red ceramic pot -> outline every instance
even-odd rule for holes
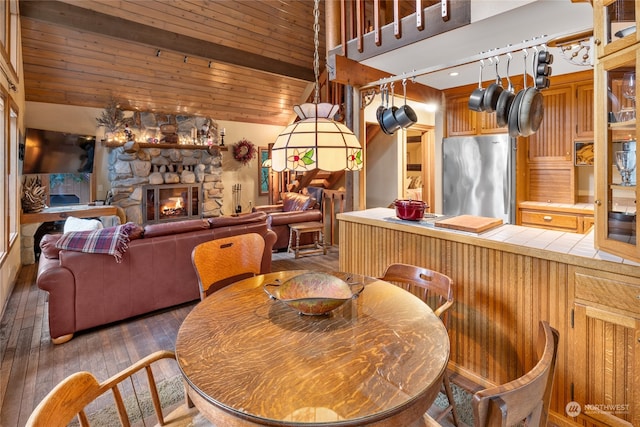
[[[395,200],[394,202],[396,214],[398,218],[405,220],[420,221],[424,216],[425,210],[427,206],[425,202],[417,200]]]

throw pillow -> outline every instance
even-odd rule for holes
[[[66,219],[64,226],[63,233],[75,232],[80,231],[91,231],[101,229],[103,228],[103,224],[99,220],[95,219],[83,219],[70,216]]]
[[[287,192],[283,194],[283,211],[287,212],[294,211],[302,211],[308,209],[310,206],[312,199],[311,197],[299,193]]]
[[[42,238],[39,245],[41,249],[41,253],[48,259],[55,259],[59,258],[58,253],[59,255],[60,249],[56,247],[56,244],[62,235],[60,234],[45,234]]]

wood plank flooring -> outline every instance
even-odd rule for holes
[[[161,349],[173,349],[177,332],[183,320],[197,302],[191,303],[77,334],[71,341],[57,346],[50,343],[46,300],[47,294],[36,286],[37,265],[22,266],[0,324],[0,427],[24,426],[33,409],[56,384],[72,373],[83,370],[91,371],[99,380],[104,380],[148,354]],[[277,253],[273,256],[273,271],[300,269],[311,269],[321,271],[334,271],[338,269],[338,247],[332,247],[327,255],[311,256],[294,259],[293,254]],[[157,375],[157,381],[179,374],[175,364],[163,362]],[[94,409],[101,405],[97,402]]]

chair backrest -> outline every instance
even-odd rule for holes
[[[197,274],[200,288],[201,299],[229,284],[245,278],[260,274],[263,254],[265,247],[264,239],[258,233],[247,233],[213,240],[201,243],[192,250],[192,261]]]
[[[540,322],[537,346],[539,361],[529,372],[517,379],[502,385],[486,389],[475,393],[472,403],[474,415],[474,425],[480,427],[511,426],[525,420],[527,426],[546,426],[555,370],[559,333],[545,321]]]
[[[81,426],[89,426],[89,421],[85,409],[89,404],[108,391],[112,391],[115,407],[119,415],[121,425],[129,425],[129,417],[134,414],[128,414],[119,385],[139,371],[145,369],[148,382],[148,391],[151,396],[155,413],[160,425],[164,425],[165,421],[157,386],[154,379],[151,366],[155,362],[162,359],[175,359],[175,354],[170,351],[157,351],[141,360],[101,383],[89,372],[82,371],[71,375],[59,383],[35,408],[26,423],[26,427],[44,427],[68,425],[77,414]],[[142,390],[138,390],[135,394],[139,394]]]
[[[441,318],[446,327],[448,325],[448,309],[453,305],[453,282],[451,278],[441,273],[425,268],[407,264],[397,263],[389,265],[381,279],[401,287],[419,297],[433,308],[435,314]]]

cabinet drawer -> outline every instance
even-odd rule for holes
[[[532,212],[523,210],[521,214],[522,225],[530,225],[561,229],[570,231],[577,232],[578,228],[578,217],[575,215],[552,213]]]
[[[640,281],[631,277],[619,276],[614,276],[617,278],[606,278],[593,276],[576,272],[575,277],[575,298],[596,303],[610,307],[620,309],[640,315]]]

